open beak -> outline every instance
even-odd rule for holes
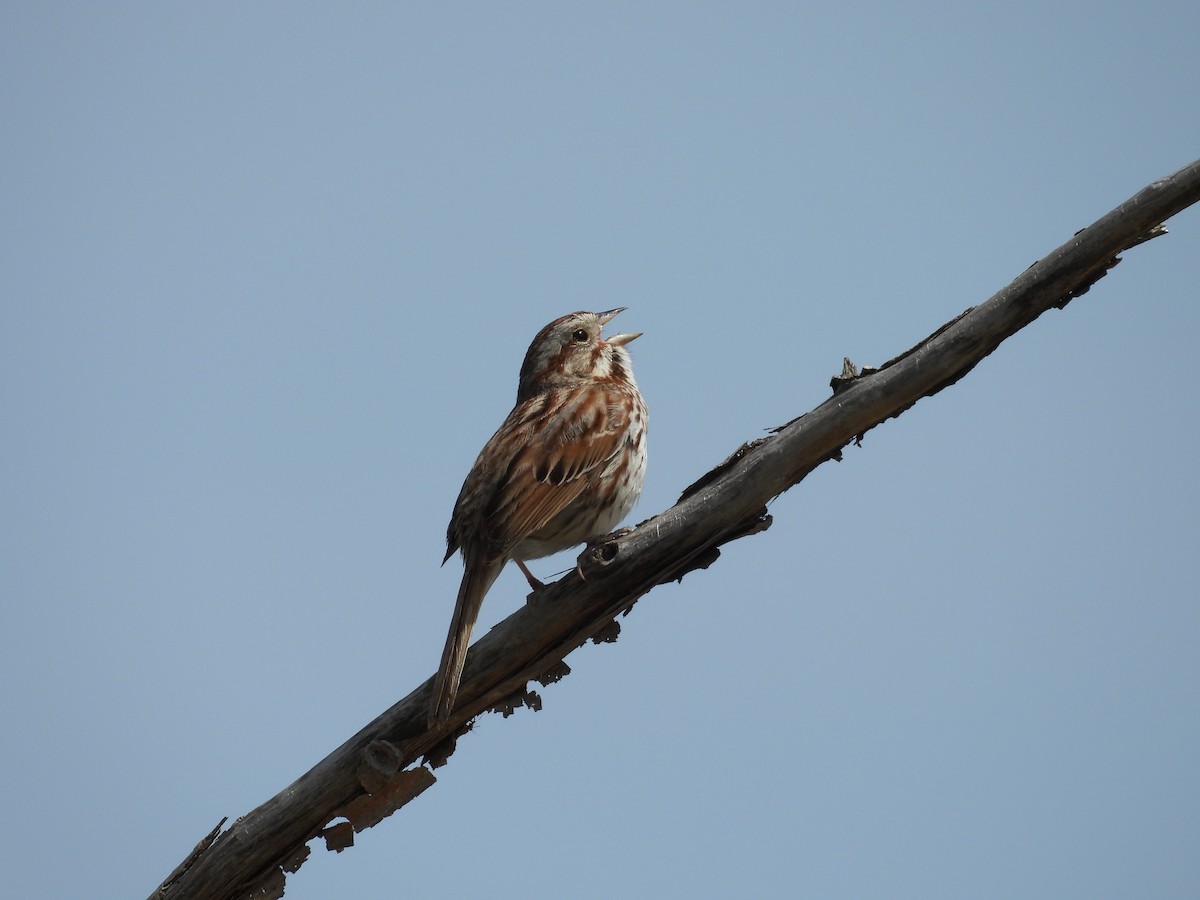
[[[604,339],[606,343],[616,346],[622,346],[631,342],[642,335],[642,333],[626,333],[611,336]],[[602,326],[605,325],[626,308],[620,307],[608,311],[602,312],[596,314]]]

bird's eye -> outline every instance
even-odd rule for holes
[[[585,343],[588,339],[588,332],[583,329],[577,329],[572,334],[573,341],[577,343]]]

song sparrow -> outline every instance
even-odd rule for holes
[[[515,561],[535,589],[542,587],[523,562],[545,556],[610,532],[631,509],[642,489],[646,464],[646,408],[634,378],[626,345],[641,333],[601,337],[601,328],[624,308],[600,312],[575,312],[555,320],[540,331],[528,349],[520,373],[516,405],[479,454],[460,491],[447,532],[446,562],[456,549],[462,552],[464,571],[429,710],[430,726],[446,721],[453,708],[471,634],[484,597],[509,559]]]

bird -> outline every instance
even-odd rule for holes
[[[520,369],[515,407],[483,447],[463,483],[448,526],[445,562],[457,551],[461,553],[464,569],[428,712],[429,728],[445,723],[453,709],[470,640],[484,597],[509,559],[515,562],[535,591],[543,587],[525,563],[608,534],[629,512],[642,492],[646,468],[647,408],[634,377],[627,347],[641,332],[602,336],[602,329],[626,307],[599,312],[578,311],[556,319],[540,330],[529,346]]]

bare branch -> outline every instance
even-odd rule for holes
[[[444,764],[473,717],[488,709],[508,714],[520,706],[540,707],[540,698],[527,687],[531,680],[547,684],[569,673],[563,657],[590,639],[600,643],[617,639],[617,619],[655,586],[715,562],[722,544],[763,530],[771,524],[766,505],[865,432],[959,380],[1006,339],[1052,308],[1061,308],[1090,289],[1132,247],[1165,233],[1162,222],[1200,199],[1200,165],[1200,160],[1150,185],[1047,256],[982,305],[967,310],[914,347],[876,369],[858,371],[848,359],[833,383],[834,395],[822,405],[740,449],[685,490],[677,504],[625,534],[615,535],[582,553],[577,570],[547,588],[476,643],[468,656],[456,711],[441,729],[425,728],[431,682],[419,686],[279,794],[220,832],[215,828],[153,894],[153,898],[229,898],[282,896],[284,872],[294,872],[308,856],[307,842],[320,835],[336,851],[352,845],[354,833],[378,823],[435,782],[430,769],[416,763],[423,757],[432,768]]]

